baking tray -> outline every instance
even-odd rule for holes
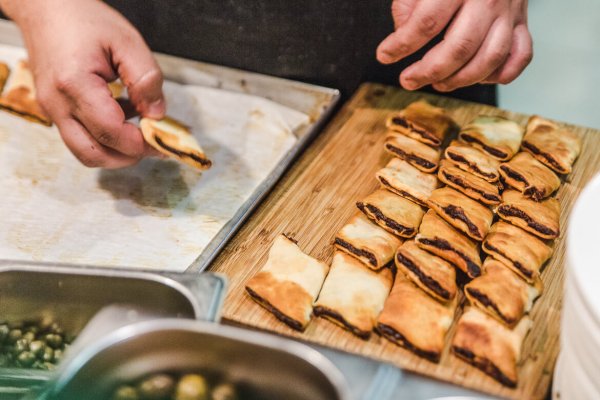
[[[283,173],[317,133],[340,98],[338,90],[243,71],[199,62],[162,54],[155,55],[165,74],[165,79],[175,82],[214,88],[221,88],[229,91],[260,96],[309,115],[309,123],[294,131],[297,140],[293,146],[280,160],[277,165],[242,204],[237,211],[204,248],[187,269],[191,271],[205,270],[221,249],[279,179]],[[14,23],[7,21],[0,21],[0,44],[22,46],[23,42],[19,31]],[[55,261],[43,258],[39,259],[43,261]],[[60,261],[75,262],[69,259]]]

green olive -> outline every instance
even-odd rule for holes
[[[201,375],[195,374],[188,374],[183,376],[182,376],[177,385],[174,400],[208,400],[209,389],[207,381]]]
[[[45,343],[43,341],[39,340],[35,340],[30,343],[29,348],[31,352],[37,356],[38,356],[42,355],[46,347]]]
[[[45,336],[46,343],[51,347],[55,349],[57,349],[61,347],[63,343],[62,337],[59,335],[54,333],[50,333]]]
[[[20,353],[17,357],[17,363],[21,366],[25,367],[29,367],[33,365],[36,360],[36,356],[30,352],[29,351],[25,351]]]
[[[27,342],[31,342],[35,340],[35,335],[34,333],[30,331],[26,331],[23,335],[23,338],[27,340],[29,341]]]
[[[14,343],[21,339],[23,335],[23,333],[21,329],[13,329],[9,331],[9,332],[7,340],[10,343]]]
[[[55,350],[54,351],[54,356],[52,361],[57,364],[61,361],[63,354],[63,350],[57,349]]]
[[[174,393],[175,383],[173,378],[167,374],[155,374],[141,381],[138,386],[138,391],[140,394],[142,399],[149,400],[160,400],[167,399]]]
[[[236,390],[234,385],[229,383],[221,383],[215,387],[212,393],[212,400],[238,400],[239,398]]]
[[[52,348],[48,347],[45,347],[43,352],[42,355],[42,360],[48,362],[52,362],[54,359],[54,352],[55,352]]]
[[[125,385],[118,387],[114,394],[112,398],[112,400],[136,400],[140,399],[140,398],[137,391],[134,387]]]
[[[24,339],[18,339],[13,345],[11,352],[14,356],[16,356],[21,353],[25,351],[29,350],[29,343]]]
[[[0,324],[0,344],[6,340],[8,338],[10,330],[9,326],[7,324],[3,323],[4,324]]]

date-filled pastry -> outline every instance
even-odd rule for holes
[[[417,204],[402,197],[383,189],[379,189],[355,204],[367,217],[387,231],[401,237],[410,238],[416,235],[424,213],[423,209]]]
[[[520,192],[513,190],[506,190],[502,195],[502,202],[497,209],[497,214],[503,219],[531,233],[544,239],[552,239],[557,238],[560,234],[560,202],[555,198],[548,198],[538,202],[524,196]]]
[[[475,240],[480,241],[486,236],[492,223],[493,217],[493,212],[487,207],[457,191],[449,187],[444,187],[434,191],[430,197],[428,202],[431,208],[450,224]]]
[[[362,339],[368,339],[392,287],[393,279],[392,271],[387,267],[379,271],[374,271],[367,268],[358,260],[342,252],[335,252],[330,271],[324,283],[314,308],[314,315],[327,319],[340,326]]]
[[[393,262],[393,258],[396,250],[402,241],[397,237],[374,224],[362,213],[356,213],[338,233],[334,240],[335,247],[342,251],[354,256],[370,268],[376,270],[380,269]]]
[[[512,328],[520,319],[531,310],[534,302],[541,294],[543,286],[539,278],[535,279],[533,285],[529,284],[517,275],[509,268],[502,263],[488,256],[483,265],[483,274],[465,285],[465,294],[471,303]]]
[[[525,317],[512,329],[474,307],[468,307],[457,323],[457,329],[452,342],[452,350],[455,355],[478,368],[502,384],[509,387],[516,387],[518,380],[518,366],[521,356],[522,344],[532,324],[529,318]]]
[[[401,111],[389,117],[386,122],[387,129],[395,131],[424,143],[438,148],[443,142],[446,136],[454,129],[456,129],[456,125],[445,109],[434,106],[423,100],[412,103]]]
[[[547,245],[540,239],[518,227],[503,221],[499,221],[492,226],[489,234],[483,243],[482,247],[485,252],[506,265],[530,283],[534,283],[539,276],[541,268],[544,264],[552,255],[553,249]]]
[[[408,241],[399,247],[396,253],[395,260],[396,267],[401,271],[418,286],[430,295],[442,302],[447,302],[455,298],[457,293],[456,278],[456,272],[453,266],[445,260],[430,253],[420,248],[415,241]]]
[[[559,188],[561,182],[558,176],[550,169],[534,158],[530,153],[525,152],[521,152],[508,162],[500,165],[500,173],[505,182],[510,186],[521,192],[526,196],[538,201],[548,197]]]
[[[455,229],[432,210],[429,210],[423,218],[416,240],[417,244],[422,248],[448,261],[472,278],[479,276],[481,273],[481,260],[477,243],[467,237]]]
[[[312,312],[313,304],[318,295],[329,269],[328,265],[302,252],[296,243],[283,235],[279,235],[275,239],[270,250],[266,263],[257,274],[252,277],[246,284],[246,289],[249,295],[259,304],[275,315],[279,319],[294,329],[303,331],[309,322]]]
[[[459,134],[459,138],[464,142],[470,144],[497,159],[503,161],[509,160],[513,155],[517,153],[521,144],[524,132],[523,128],[517,123],[508,119],[498,116],[479,116],[463,128]]]
[[[438,186],[438,182],[435,175],[423,172],[407,162],[401,159],[394,157],[389,162],[386,167],[376,172],[376,176],[382,187],[398,195],[406,198],[422,206],[427,206],[427,200],[431,194]]]
[[[522,148],[533,155],[536,159],[559,174],[567,174],[571,172],[573,164],[581,151],[581,140],[579,136],[570,130],[563,129],[553,122],[542,118],[538,116],[532,116],[528,122],[524,139],[522,144]]]
[[[488,205],[495,205],[501,202],[499,182],[491,183],[476,176],[457,167],[446,159],[441,161],[438,173],[438,177],[440,181],[457,190],[471,198]]]
[[[484,153],[477,148],[466,144],[463,142],[455,140],[450,145],[445,151],[446,160],[447,159],[459,168],[489,182],[497,182],[499,178],[499,174],[498,170],[500,161]]]
[[[390,134],[386,139],[384,146],[387,151],[396,157],[404,160],[422,171],[431,173],[437,169],[440,157],[440,151],[409,137],[399,134]]]

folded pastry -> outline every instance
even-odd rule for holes
[[[416,168],[404,160],[395,157],[382,169],[376,172],[376,176],[383,188],[408,199],[422,206],[427,206],[427,200],[432,192],[438,185],[437,178],[433,175],[422,171]]]
[[[523,128],[515,122],[499,116],[479,116],[463,128],[459,134],[459,138],[464,142],[470,144],[497,159],[503,161],[509,160],[519,149],[523,136]]]
[[[301,331],[305,329],[310,320],[313,304],[318,295],[329,269],[328,265],[315,259],[301,251],[296,243],[283,235],[279,235],[274,240],[266,262],[259,272],[246,283],[246,290],[252,298],[282,321],[294,329]]]
[[[457,167],[446,159],[440,161],[440,166],[438,172],[438,177],[440,181],[457,190],[469,197],[489,205],[494,205],[501,202],[499,183],[491,183],[476,176]]]
[[[452,342],[452,350],[458,357],[475,366],[502,384],[509,387],[517,387],[518,373],[517,366],[520,360],[522,344],[532,324],[529,318],[525,317],[512,329],[508,327],[476,308],[468,307],[458,322],[456,332]]]
[[[177,121],[168,117],[161,120],[156,120],[148,118],[142,118],[140,122],[141,130],[145,140],[154,148],[164,154],[191,166],[201,170],[210,169],[212,162],[208,158],[199,144],[190,131],[188,127]]]
[[[510,222],[515,225],[544,239],[552,239],[557,238],[560,234],[560,202],[555,198],[549,198],[539,201],[535,201],[524,196],[520,192],[513,190],[506,190],[502,195],[502,203],[497,209],[497,214],[502,218]]]
[[[465,294],[471,303],[512,328],[524,315],[530,311],[535,300],[541,295],[543,288],[542,281],[538,277],[531,286],[506,266],[500,262],[488,256],[483,265],[483,274],[465,285]]]
[[[2,92],[10,74],[10,69],[6,63],[0,62],[0,93],[3,93]]]
[[[530,153],[525,152],[521,152],[508,162],[501,164],[499,171],[502,177],[507,184],[521,192],[526,196],[538,201],[549,196],[559,188],[561,182],[558,176],[550,169],[534,158]]]
[[[571,172],[572,166],[581,151],[581,138],[576,134],[566,129],[562,129],[555,123],[537,116],[532,116],[528,122],[524,139],[522,144],[522,148],[530,153],[538,160],[551,169],[560,174],[567,174]]]
[[[540,271],[545,262],[552,256],[553,249],[544,243],[542,240],[518,227],[503,221],[497,221],[492,227],[482,246],[483,250],[512,269],[530,283],[534,283],[539,276]]]
[[[392,271],[387,267],[379,271],[374,271],[367,268],[358,260],[344,253],[335,252],[330,270],[314,307],[314,315],[328,319],[363,339],[368,339],[392,287],[393,279]]]
[[[443,108],[436,107],[423,100],[412,103],[400,112],[389,117],[386,122],[388,129],[395,131],[429,145],[439,147],[450,132],[456,128],[456,124]]]
[[[10,80],[6,89],[0,97],[0,107],[29,120],[49,126],[53,123],[37,101],[33,75],[30,69],[27,61],[20,60]]]
[[[402,274],[398,272],[391,292],[377,321],[377,331],[388,340],[413,352],[419,356],[434,362],[439,362],[441,354],[444,348],[446,334],[452,325],[457,303],[456,299],[446,304],[441,303],[426,294]]]
[[[370,219],[389,232],[401,237],[408,238],[415,236],[424,213],[423,209],[417,204],[400,196],[383,189],[379,189],[362,200],[356,203],[358,208]]]
[[[403,272],[409,278],[416,284],[431,296],[443,302],[455,299],[457,290],[456,281],[456,272],[453,266],[444,260],[420,248],[415,241],[408,241],[398,248],[395,258],[395,263],[399,271]]]
[[[428,201],[430,207],[434,210],[445,220],[453,226],[466,234],[473,239],[480,241],[486,236],[492,223],[493,217],[493,212],[487,207],[457,191],[449,187],[444,187],[439,189],[434,190]]]
[[[451,142],[450,146],[446,148],[445,153],[446,158],[459,168],[483,179],[489,182],[497,182],[499,178],[499,174],[498,170],[500,163],[498,160],[484,153],[476,148],[456,140]]]
[[[339,231],[334,240],[335,247],[357,258],[370,268],[376,270],[380,269],[393,262],[394,253],[402,241],[393,235],[373,223],[364,215],[359,213],[350,219],[346,225]]]
[[[472,278],[479,276],[481,273],[481,261],[478,248],[477,243],[462,234],[437,215],[434,210],[429,210],[423,218],[416,240],[417,244],[422,248],[448,261]]]
[[[395,156],[406,161],[420,170],[426,172],[433,172],[437,168],[440,157],[440,151],[409,137],[399,134],[392,134],[387,137],[384,145],[386,150]]]

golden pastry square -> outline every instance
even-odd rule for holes
[[[480,241],[486,236],[493,221],[493,212],[486,206],[449,187],[443,187],[434,191],[430,197],[428,203],[433,210],[445,220],[453,226],[470,237],[475,240]]]
[[[388,118],[386,124],[388,129],[395,131],[431,146],[439,147],[443,142],[447,135],[456,129],[457,125],[444,108],[434,106],[424,100],[411,103],[404,109]]]
[[[459,168],[489,182],[497,182],[499,178],[499,174],[498,169],[501,162],[488,155],[477,148],[455,139],[445,150],[446,159]]]
[[[460,140],[477,148],[488,154],[492,157],[502,161],[506,161],[513,157],[518,151],[523,137],[524,131],[523,127],[517,123],[508,119],[498,116],[479,116],[464,127],[459,134]]]
[[[396,250],[402,243],[400,239],[373,223],[363,213],[358,213],[350,219],[346,225],[339,231],[334,240],[334,244],[336,248],[357,258],[371,269],[378,270],[393,262],[393,258]]]
[[[275,239],[270,249],[266,263],[257,274],[252,277],[246,284],[246,289],[249,295],[259,304],[275,315],[279,319],[292,328],[301,331],[305,329],[310,320],[313,304],[318,295],[329,269],[328,265],[302,252],[295,242],[283,235],[279,235]]]
[[[497,209],[497,214],[503,219],[543,239],[554,239],[560,236],[560,202],[555,198],[548,198],[540,201],[536,201],[526,197],[520,192],[513,190],[506,190],[502,195],[502,202]]]
[[[365,267],[360,261],[342,252],[335,252],[330,270],[314,307],[314,315],[325,318],[347,330],[362,339],[368,339],[375,325],[377,317],[383,308],[384,303],[390,292],[393,282],[393,276],[390,268],[385,268],[379,271],[374,271]]]
[[[530,283],[534,283],[539,276],[542,267],[545,263],[552,255],[553,249],[538,238],[522,229],[504,221],[498,221],[492,227],[482,246],[484,251],[509,267],[524,279]]]
[[[390,134],[386,139],[384,146],[387,151],[396,157],[397,157],[406,161],[415,167],[422,171],[431,173],[437,169],[441,153],[440,151],[409,137],[399,134]]]
[[[503,179],[508,185],[521,192],[526,196],[538,201],[548,197],[560,187],[560,178],[550,169],[534,158],[530,153],[525,152],[521,152],[508,162],[501,164],[499,171]]]
[[[423,209],[417,204],[405,198],[383,189],[379,189],[356,203],[358,209],[362,211],[367,217],[387,231],[403,238],[410,238],[416,235],[424,213]]]
[[[431,194],[438,186],[438,182],[435,175],[423,172],[407,162],[401,159],[394,157],[389,162],[386,167],[376,172],[376,176],[382,187],[398,195],[406,198],[422,206],[427,206],[427,200]]]
[[[499,182],[491,183],[481,178],[459,168],[444,158],[441,162],[438,171],[438,177],[441,182],[471,198],[487,205],[498,205],[501,201]]]

